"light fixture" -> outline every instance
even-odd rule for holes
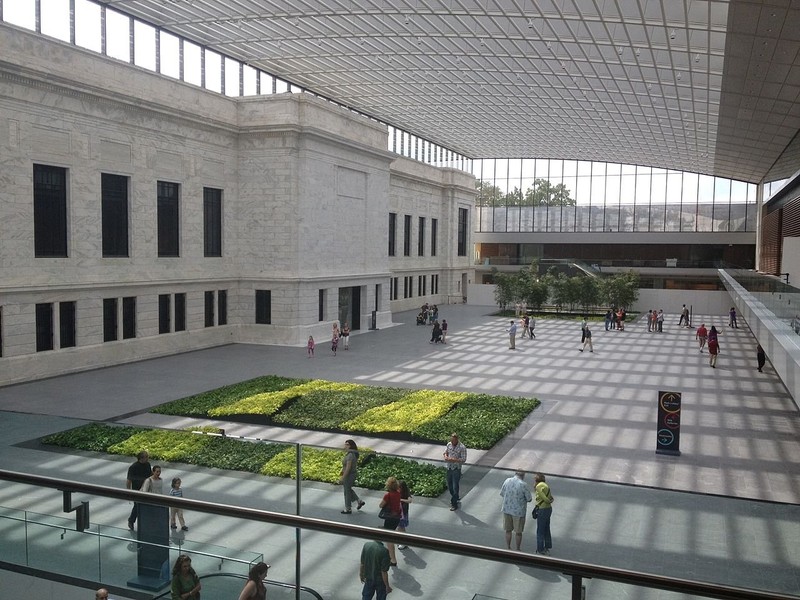
[[[410,17],[407,15],[405,18],[405,23],[407,26],[410,22]]]
[[[677,80],[681,80],[682,79],[682,75],[681,73],[677,73]]]
[[[534,25],[533,24],[533,19],[531,18],[528,19],[528,24],[527,26],[529,29],[533,29]]]
[[[672,29],[670,32],[669,37],[670,35],[670,39],[674,40],[676,36],[676,32],[675,29]]]
[[[694,60],[695,63],[699,63],[700,59],[700,55],[699,53],[695,55]]]

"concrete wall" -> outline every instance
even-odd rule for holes
[[[361,329],[366,329],[374,309],[379,327],[391,324],[391,311],[460,296],[461,277],[469,277],[470,256],[456,257],[457,208],[473,208],[474,181],[470,174],[419,164],[386,151],[386,127],[305,93],[231,99],[55,40],[8,28],[0,38],[0,312],[0,385],[233,342],[304,345],[309,334],[326,340],[333,321],[340,320],[339,288],[358,288]],[[61,167],[67,169],[67,258],[34,257],[33,164]],[[129,257],[102,257],[101,176],[104,172],[129,177]],[[157,182],[179,183],[180,249],[178,258],[157,257]],[[402,258],[388,259],[388,213],[410,214],[415,228],[421,215],[427,219],[425,256],[418,256],[415,231],[411,256]],[[136,338],[103,343],[103,299],[136,297]],[[222,189],[223,257],[204,257],[203,187]],[[187,294],[187,331],[158,334],[158,295]],[[389,296],[393,270],[398,277],[423,275],[439,277],[439,292],[394,303]],[[36,352],[35,305],[52,302],[56,317],[54,351]],[[226,325],[204,326],[204,293],[226,290],[229,308]],[[59,348],[58,305],[76,301],[76,348]],[[271,325],[255,324],[255,290],[271,291]],[[430,219],[438,218],[437,256],[430,255]],[[319,316],[320,289],[324,298],[322,320]]]

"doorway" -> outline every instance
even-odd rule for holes
[[[360,330],[361,298],[361,286],[353,286],[351,287],[339,288],[338,315],[340,326],[344,326],[345,323],[349,323],[351,330]]]

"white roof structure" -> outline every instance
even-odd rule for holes
[[[470,157],[556,158],[608,161],[690,171],[759,183],[800,130],[800,2],[787,0],[114,0],[103,3],[132,15]],[[770,179],[789,176],[793,170],[775,174]]]

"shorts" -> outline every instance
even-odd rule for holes
[[[521,534],[524,529],[526,518],[525,516],[519,517],[503,513],[503,521],[504,531],[509,532],[513,531],[516,533]]]

